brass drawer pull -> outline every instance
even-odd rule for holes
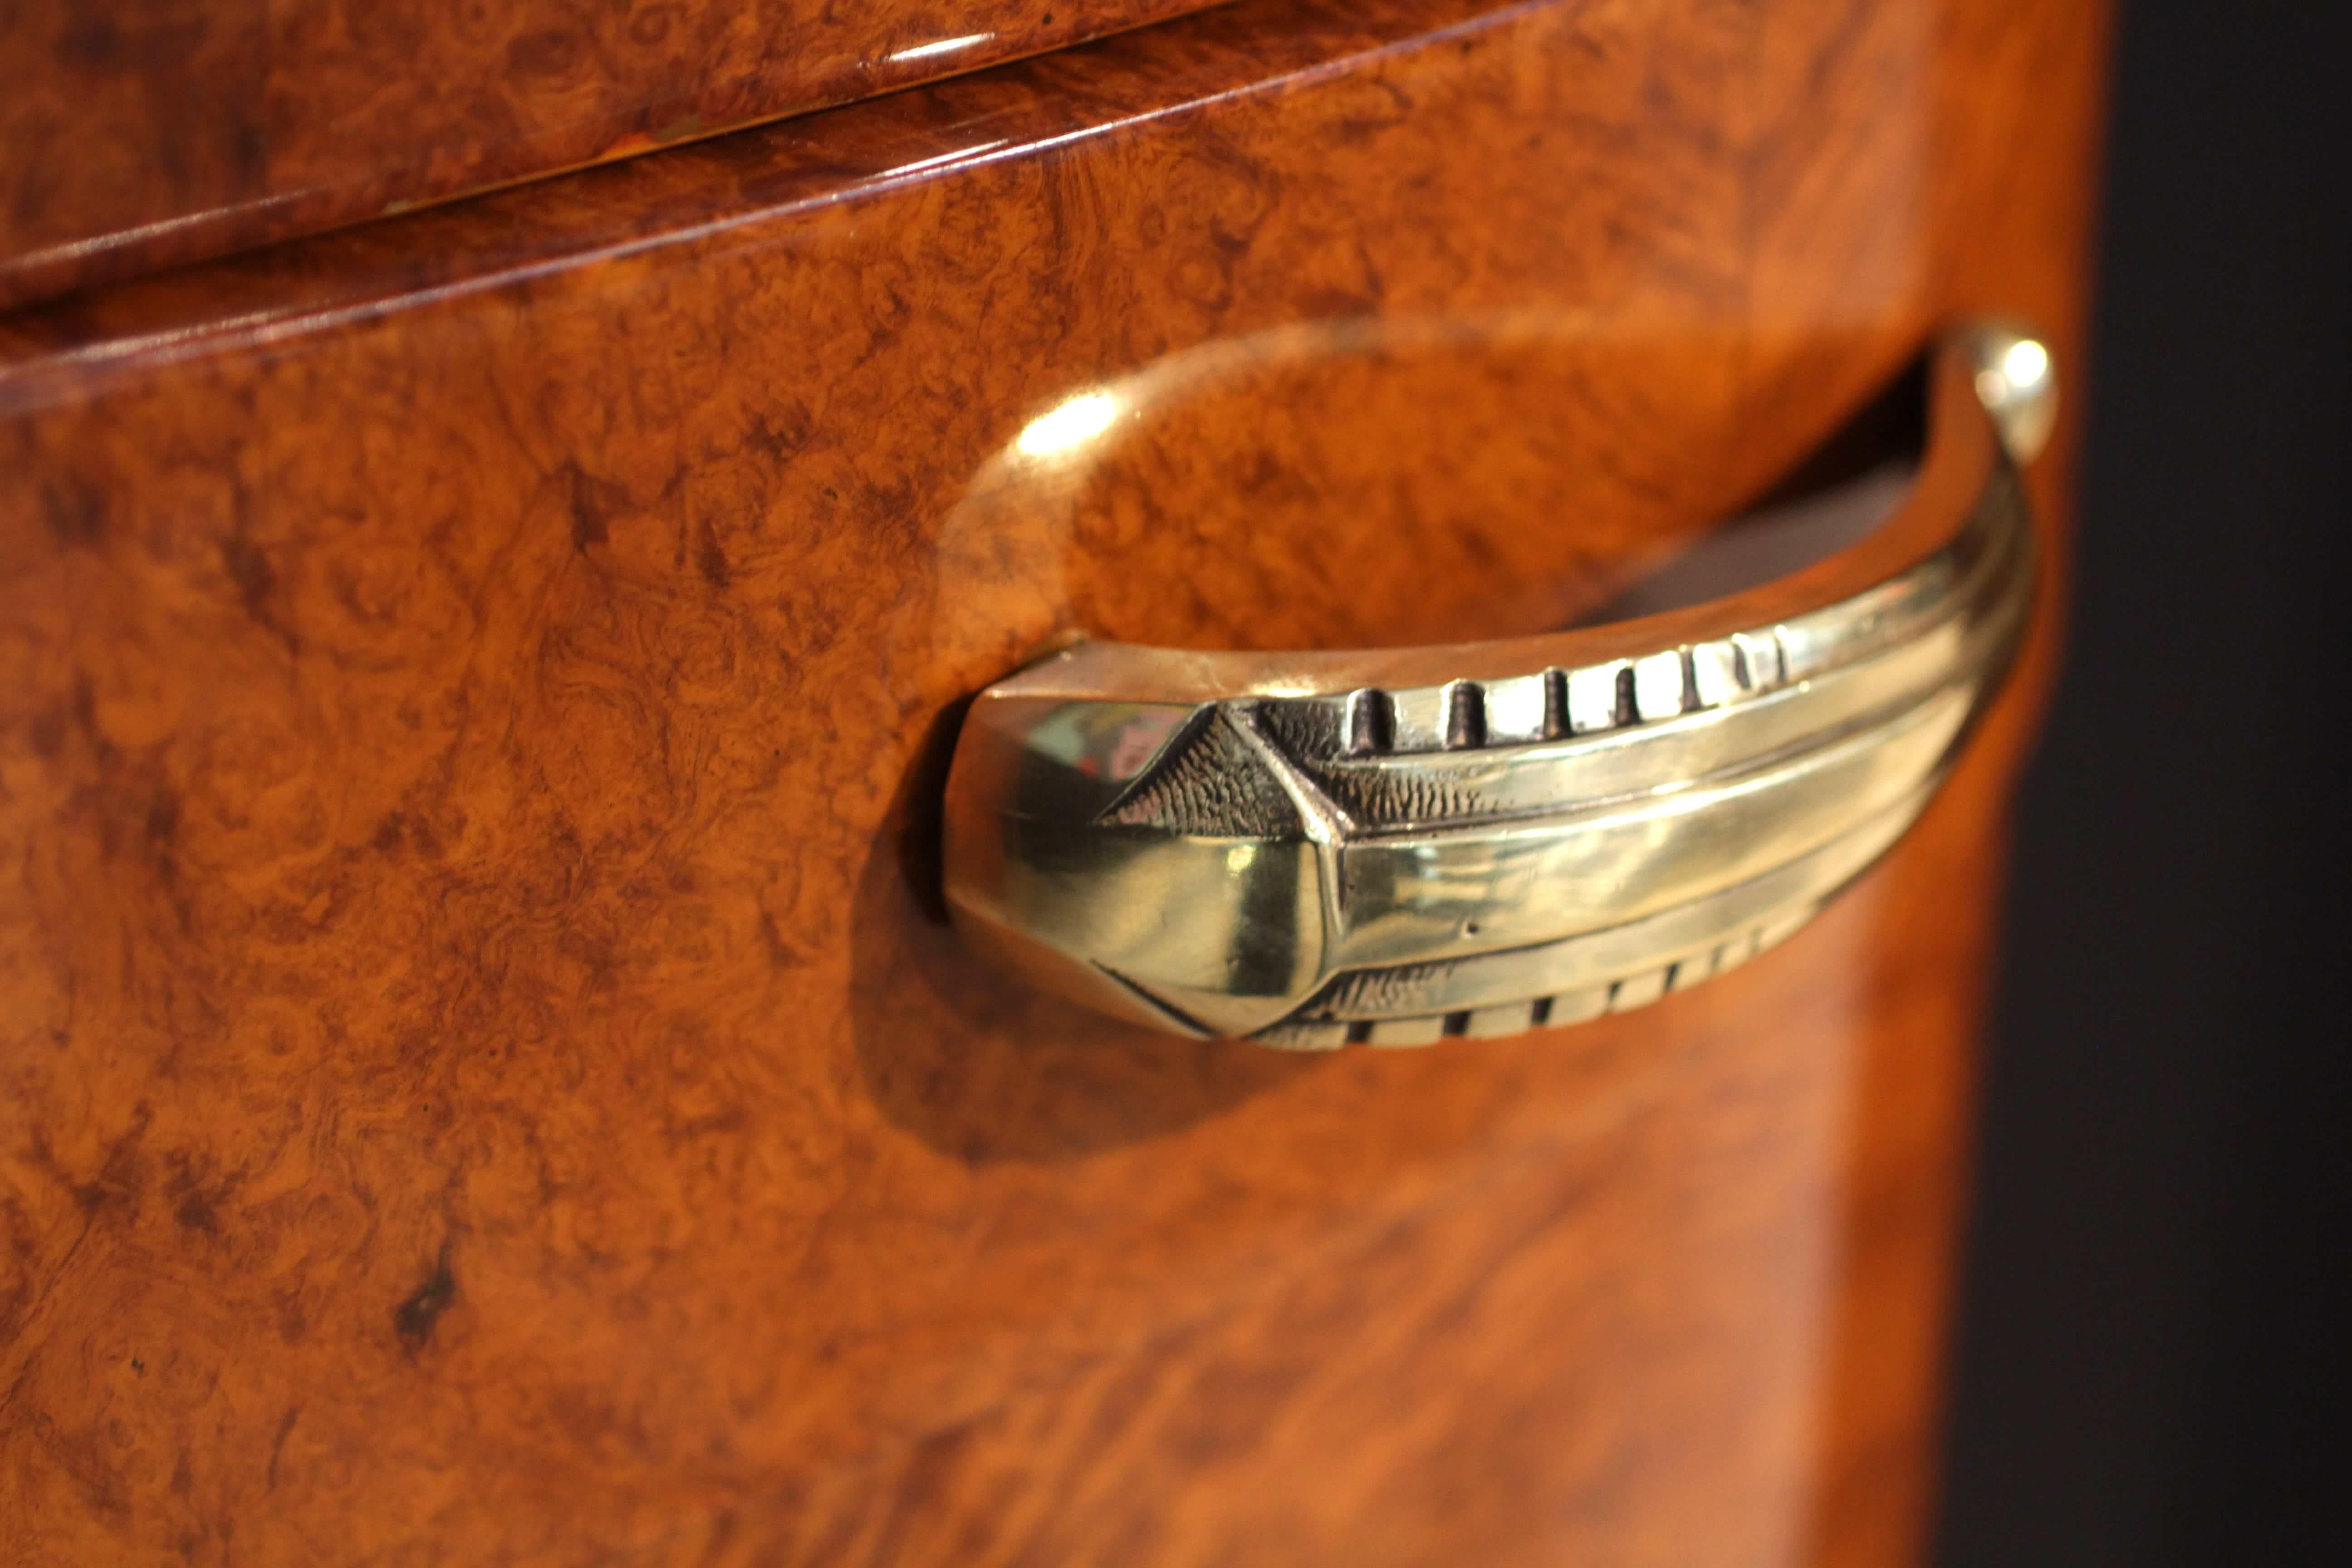
[[[1740,963],[1800,926],[1893,843],[1920,811],[2011,662],[2032,600],[2035,545],[2015,471],[2046,439],[2057,395],[2048,353],[2036,340],[1982,326],[1953,335],[1929,365],[1928,443],[1909,497],[1892,520],[1853,546],[1778,582],[1689,608],[1533,638],[1408,650],[1277,654],[1198,653],[1095,641],[1053,655],[980,693],[962,728],[947,791],[946,892],[969,939],[1086,1004],[1183,1034],[1240,1036],[1286,1048],[1412,1044],[1559,1025],[1639,1005]]]

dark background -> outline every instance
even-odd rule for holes
[[[2344,1244],[2347,949],[2339,796],[2320,756],[2352,714],[2351,585],[2332,548],[2351,527],[2347,383],[2352,56],[2338,0],[2189,6],[2125,1],[2116,60],[2073,641],[2055,708],[2021,797],[1962,1309],[1937,1561],[1945,1568],[2352,1562],[2340,1342],[2352,1336],[2352,1301],[2326,1270]]]

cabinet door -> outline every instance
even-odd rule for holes
[[[26,1563],[1686,1563],[1905,1561],[1921,1526],[2000,809],[2051,648],[2046,592],[2018,675],[1916,827],[1813,924],[1737,971],[1638,1011],[1508,1038],[1309,1054],[1171,1037],[1072,1006],[975,954],[945,921],[939,802],[968,700],[1070,633],[1193,649],[1347,648],[1532,635],[1584,616],[1797,468],[1955,319],[2021,319],[2074,365],[2102,13],[2013,0],[1249,2],[949,81],[92,292],[0,319],[0,1540]],[[2072,447],[2065,419],[2025,485],[2057,565]]]
[[[1045,7],[1005,0],[863,0],[848,6],[822,0],[506,0],[493,7],[452,0],[11,0],[0,28],[0,308],[703,137],[1034,53],[1196,9],[1209,0],[1065,0]]]

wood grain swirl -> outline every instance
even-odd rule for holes
[[[13,1563],[1275,1563],[1894,1562],[1911,1552],[1927,1497],[1939,1339],[2000,812],[2050,643],[1911,840],[1818,923],[1718,983],[1567,1032],[1324,1060],[1144,1035],[1034,996],[966,955],[938,919],[935,799],[961,700],[1063,631],[1201,647],[1416,643],[1538,630],[1591,603],[1787,467],[1945,320],[1990,310],[2035,321],[2075,365],[2101,15],[2012,0],[1554,0],[1490,11],[1445,0],[1270,0],[801,120],[62,302],[11,319],[0,345],[0,1557]],[[1038,418],[1112,381],[1150,393],[1067,465],[1006,462]],[[2032,476],[2042,513],[2063,516],[2069,446]]]

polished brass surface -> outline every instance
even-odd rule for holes
[[[1641,1005],[1744,963],[1799,927],[1908,827],[2010,664],[2032,593],[2034,542],[2014,472],[2047,438],[2057,397],[2049,352],[2034,338],[1988,325],[1953,334],[1930,364],[1927,454],[1895,517],[1848,549],[1768,585],[1663,614],[1517,641],[1357,653],[1202,653],[1087,641],[1052,655],[979,694],[958,742],[946,806],[947,897],[961,931],[1053,988],[1095,1006],[1185,1034],[1245,1036],[1275,1047],[1400,1046],[1563,1024]]]

